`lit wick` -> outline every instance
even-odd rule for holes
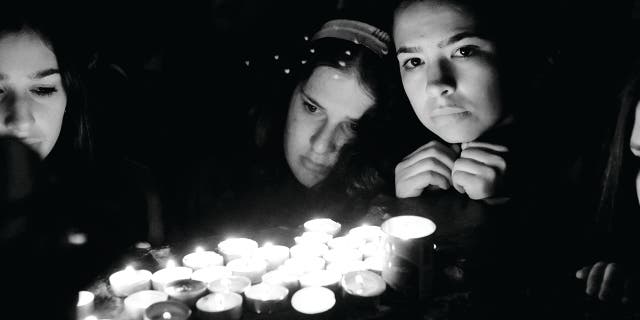
[[[172,317],[171,313],[169,312],[165,312],[162,314],[162,318],[165,319],[171,319]]]

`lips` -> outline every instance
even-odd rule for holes
[[[448,116],[462,114],[468,112],[466,109],[460,107],[454,106],[449,106],[445,107],[439,107],[435,109],[431,112],[431,116],[433,117]]]
[[[305,156],[301,156],[301,160],[300,160],[303,167],[308,170],[311,171],[319,173],[324,173],[330,170],[330,166],[322,163],[311,160],[309,157]]]

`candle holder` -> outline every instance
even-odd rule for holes
[[[79,291],[77,304],[76,311],[76,318],[80,320],[85,318],[93,313],[94,309],[94,302],[95,296],[92,292],[86,291]]]
[[[125,297],[139,291],[146,290],[150,288],[152,274],[147,270],[136,270],[132,267],[129,266],[124,269],[114,273],[109,276],[109,282],[112,293],[119,297]]]
[[[386,288],[386,284],[382,278],[382,277],[370,271],[354,271],[344,275],[341,281],[342,295],[345,306],[363,309],[373,309],[378,306],[380,297]]]
[[[389,219],[382,224],[382,229],[386,235],[384,247],[385,251],[385,260],[382,271],[382,277],[397,293],[409,299],[425,300],[430,296],[433,280],[433,244],[431,235],[435,232],[436,226],[431,220],[418,216],[398,216]]]
[[[287,298],[289,290],[283,286],[265,283],[260,283],[246,289],[244,293],[245,297],[245,305],[248,310],[260,314],[269,314],[284,309],[287,305]]]
[[[182,302],[170,300],[166,301],[157,302],[151,305],[145,309],[144,316],[144,320],[165,320],[169,319],[174,320],[186,320],[190,317],[192,312],[190,308]]]
[[[207,285],[208,290],[213,293],[218,292],[232,292],[242,294],[246,288],[247,288],[251,285],[251,281],[249,278],[242,276],[230,276],[217,279]]]
[[[324,287],[306,287],[308,288],[303,288],[294,293],[291,299],[291,304],[294,310],[301,314],[304,319],[331,319],[333,314],[332,310],[336,303],[335,295],[334,292]]]
[[[182,279],[184,280],[179,280],[168,283],[165,287],[164,292],[168,294],[170,298],[180,301],[187,305],[187,306],[192,307],[199,298],[207,294],[207,287],[203,282],[191,279]]]
[[[191,268],[195,271],[196,270],[208,267],[217,266],[223,266],[224,262],[223,256],[222,256],[215,252],[211,251],[205,251],[198,247],[195,251],[184,256],[182,261],[184,266]]]
[[[227,264],[231,261],[239,258],[252,256],[258,247],[257,242],[251,239],[245,238],[231,238],[223,241],[218,244],[218,250],[224,258],[224,263]]]
[[[260,282],[262,275],[266,273],[267,269],[267,262],[263,259],[255,257],[250,258],[241,258],[230,261],[227,266],[234,276],[243,276],[249,278],[253,284]]]
[[[196,302],[197,318],[201,320],[239,320],[242,316],[242,305],[243,299],[241,295],[231,292],[215,292],[217,293],[212,293],[201,298]]]
[[[178,280],[190,279],[193,272],[191,268],[186,267],[172,266],[168,266],[167,268],[161,269],[153,273],[151,279],[153,290],[164,291],[166,285],[171,282]]]
[[[328,234],[334,236],[339,232],[341,228],[341,224],[330,219],[326,218],[321,218],[317,219],[313,219],[308,221],[303,224],[305,231],[312,231],[323,232]]]
[[[168,295],[163,292],[152,290],[142,290],[144,291],[139,291],[130,295],[124,299],[124,303],[125,311],[129,319],[142,319],[144,311],[151,305],[157,302],[165,301],[168,299]]]

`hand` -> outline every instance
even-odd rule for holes
[[[621,303],[626,303],[630,300],[631,296],[632,281],[631,277],[621,265],[613,262],[608,263],[603,261],[600,261],[592,265],[584,267],[576,272],[576,277],[582,280],[586,280],[586,294],[590,296],[597,296],[598,300],[609,301],[620,299]]]
[[[457,156],[457,151],[437,141],[431,141],[416,150],[403,159],[395,168],[395,176],[396,196],[399,198],[415,197],[420,195],[425,188],[449,189],[452,183],[451,172],[454,162]]]
[[[470,142],[462,144],[462,151],[459,158],[455,162],[452,169],[452,182],[454,187],[458,192],[467,194],[473,200],[484,199],[495,196],[498,188],[502,183],[505,172],[507,166],[502,154],[508,152],[508,149],[504,146],[480,142]]]

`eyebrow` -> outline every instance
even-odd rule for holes
[[[29,76],[29,78],[34,79],[41,79],[54,74],[60,74],[60,72],[58,69],[54,68],[50,68],[42,70],[36,72]]]
[[[477,33],[473,32],[465,31],[466,32],[461,32],[441,41],[437,43],[438,48],[442,48],[448,46],[461,40],[467,38],[474,38],[485,39]],[[398,49],[396,54],[405,53],[415,53],[422,52],[422,49],[419,47],[407,47],[403,46]]]

